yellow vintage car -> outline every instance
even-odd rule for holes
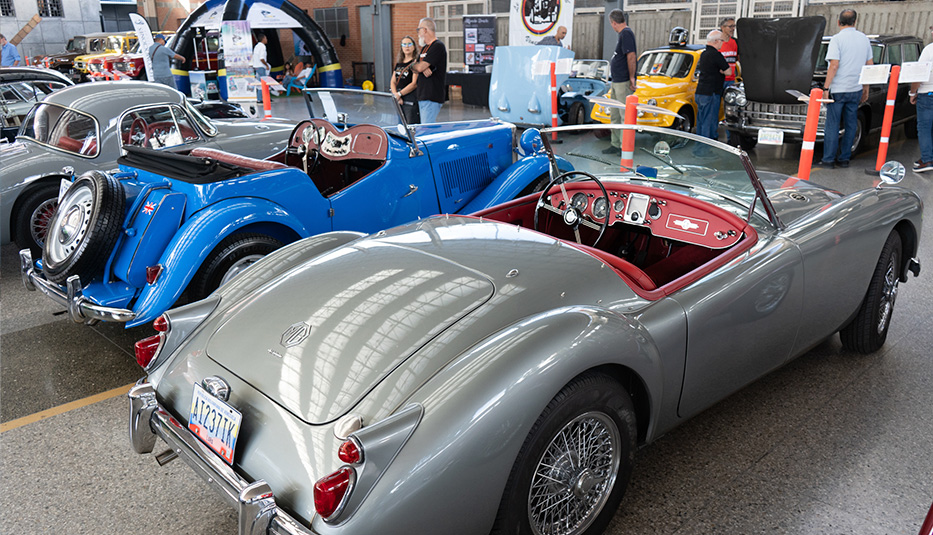
[[[676,43],[646,51],[639,57],[637,65],[638,80],[635,94],[639,97],[639,102],[661,107],[681,115],[683,120],[670,115],[638,112],[638,124],[662,127],[671,127],[687,131],[693,131],[697,114],[697,108],[694,97],[697,84],[698,74],[696,67],[701,53],[705,49],[705,45],[689,45]],[[590,116],[597,122],[610,123],[608,108],[596,104]],[[612,98],[611,90],[604,96]]]
[[[129,31],[110,34],[95,38],[89,45],[88,49],[90,53],[75,57],[73,71],[71,74],[72,78],[75,82],[87,81],[89,61],[92,59],[129,53],[137,41],[137,37],[134,31]]]

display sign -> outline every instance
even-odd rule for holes
[[[564,27],[568,30],[565,37],[561,42],[565,48],[571,48],[573,22],[574,0],[511,0],[511,4],[509,24],[509,46],[536,45],[545,37],[555,35],[559,27]]]
[[[227,95],[228,100],[251,101],[257,100],[256,92],[249,84],[256,80],[251,66],[252,52],[252,41],[249,21],[224,21],[221,26],[221,37],[226,73]]]
[[[887,84],[891,66],[890,64],[880,64],[878,65],[866,65],[862,66],[858,83],[862,85],[866,85]]]
[[[496,16],[479,16],[469,15],[463,17],[464,43],[464,62],[467,71],[473,73],[486,72],[486,65],[493,65],[494,51],[496,44]]]
[[[154,82],[154,74],[151,63],[152,59],[149,51],[154,43],[153,36],[149,24],[142,16],[137,13],[130,13],[129,16],[133,24],[139,44],[139,49],[142,53],[148,81]]]
[[[899,78],[899,83],[910,83],[919,82],[921,83],[931,81],[931,74],[933,74],[933,63],[929,62],[903,62]]]

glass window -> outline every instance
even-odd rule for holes
[[[63,17],[63,9],[61,0],[37,0],[37,4],[38,14],[42,17]]]
[[[0,0],[0,15],[7,17],[15,17],[15,11],[14,7],[13,0]]]
[[[891,45],[887,47],[887,59],[886,63],[893,65],[901,65],[902,61],[901,52],[901,45]]]
[[[664,76],[672,78],[683,78],[688,75],[693,64],[693,56],[689,54],[666,52],[657,52],[644,55],[638,60],[637,71],[639,75],[648,76]]]
[[[873,44],[872,46],[873,64],[881,64],[884,50],[884,46],[879,44],[880,45]]]
[[[70,52],[81,51],[85,50],[86,42],[86,38],[82,36],[79,36],[69,40],[66,50]]]
[[[96,157],[99,151],[98,143],[99,131],[96,120],[91,116],[75,110],[66,109],[55,105],[42,103],[35,106],[24,121],[20,135],[68,152],[90,157]]]
[[[122,138],[124,144],[155,149],[177,146],[198,140],[199,136],[182,110],[174,106],[153,106],[155,107],[134,110],[124,115],[120,124],[120,130]]]
[[[920,54],[920,49],[918,44],[914,43],[907,43],[902,45],[903,58],[902,56],[903,62],[914,62],[918,61]]]
[[[342,36],[349,35],[349,27],[348,8],[344,7],[338,8],[318,8],[314,10],[314,19],[324,30],[327,36],[332,39],[340,39]]]

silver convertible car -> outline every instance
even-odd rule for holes
[[[180,92],[166,86],[145,82],[105,82],[96,84],[82,84],[57,91],[35,106],[26,116],[15,143],[0,146],[0,245],[15,240],[19,248],[30,248],[35,256],[40,256],[47,228],[58,199],[61,182],[91,170],[115,169],[123,144],[178,152],[200,147],[220,149],[251,157],[263,158],[285,149],[294,121],[276,120],[209,119]]]
[[[609,144],[588,127],[557,128],[563,144],[539,143],[554,166],[545,190],[468,216],[439,215],[372,234],[334,232],[300,240],[269,255],[201,301],[169,311],[153,323],[158,334],[137,343],[137,357],[149,374],[130,390],[130,441],[139,454],[153,451],[158,438],[169,445],[158,461],[179,457],[238,509],[239,534],[505,533],[571,535],[600,533],[615,513],[633,469],[635,447],[652,441],[692,416],[839,332],[844,349],[872,353],[884,344],[900,283],[917,274],[922,205],[915,193],[893,185],[905,172],[897,161],[884,166],[881,186],[846,195],[791,177],[756,171],[743,151],[693,135],[658,128],[612,126],[636,131],[633,161],[624,163],[601,152]]]

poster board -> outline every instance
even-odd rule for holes
[[[494,50],[496,46],[496,16],[488,16],[466,15],[463,19],[464,43],[464,62],[467,72],[474,73],[485,73],[487,65],[492,66],[494,57]]]
[[[572,43],[574,0],[511,0],[511,5],[509,21],[509,46],[536,45],[545,37],[555,35],[558,28],[562,26],[567,29],[567,34],[561,42],[563,47],[571,49]]]
[[[224,21],[221,25],[221,40],[224,52],[224,57],[226,72],[227,99],[233,101],[257,101],[255,89],[249,85],[256,80],[251,66],[252,52],[252,40],[249,21]]]

